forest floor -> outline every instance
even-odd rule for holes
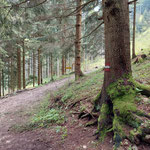
[[[110,134],[106,137],[104,141],[98,141],[94,135],[97,129],[97,126],[86,127],[86,124],[90,122],[88,119],[83,117],[87,113],[91,111],[92,107],[93,101],[100,90],[103,80],[103,71],[98,70],[98,71],[91,73],[87,75],[77,82],[73,82],[73,76],[57,81],[48,84],[31,90],[22,92],[16,95],[6,98],[0,100],[0,150],[112,150],[113,146],[112,135]],[[133,73],[135,78],[140,82],[146,84],[150,85],[150,59],[138,64],[133,65]],[[139,95],[140,102],[137,103],[139,108],[150,113],[150,99],[146,97]],[[145,144],[138,146],[127,143],[123,150],[150,150],[149,146]],[[52,110],[57,110],[51,117],[49,112],[53,112]],[[79,117],[82,111],[83,114],[80,120]],[[43,119],[43,114],[48,117]]]

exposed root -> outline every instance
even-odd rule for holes
[[[140,91],[142,95],[144,95],[148,97],[150,97],[150,86],[141,84],[135,81],[134,82],[135,86],[141,90],[142,91]]]
[[[128,81],[128,84],[123,83],[127,81],[124,80],[119,80],[119,81],[111,85],[110,86],[107,91],[108,95],[109,95],[111,100],[110,101],[106,100],[106,103],[103,104],[100,110],[100,115],[98,121],[98,135],[102,140],[108,132],[113,132],[114,136],[113,139],[115,144],[115,148],[118,148],[123,140],[125,139],[129,139],[131,143],[139,144],[142,142],[146,142],[150,145],[150,115],[137,109],[135,98],[137,93],[136,87],[139,89],[141,89],[144,95],[149,96],[150,92],[150,88],[148,86],[144,86],[131,80]],[[128,127],[128,130],[125,128]]]

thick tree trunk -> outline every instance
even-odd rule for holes
[[[35,82],[36,70],[36,62],[35,51],[33,51],[33,87],[35,87]]]
[[[38,85],[42,84],[41,83],[41,59],[40,54],[41,56],[40,48],[38,48]]]
[[[124,75],[127,74],[131,73],[131,69],[130,50],[130,41],[129,22],[129,15],[128,0],[121,0],[117,2],[115,1],[117,0],[111,0],[111,2],[108,0],[103,0],[103,12],[105,27],[105,67],[109,68],[104,70],[106,70],[104,74],[104,82],[102,91],[101,100],[104,101],[107,99],[107,95],[106,90],[108,86],[112,83],[116,81]]]
[[[17,70],[18,79],[17,77],[18,85],[18,90],[21,90],[21,51],[19,47],[17,50],[17,68],[18,72]]]
[[[81,28],[82,12],[82,8],[81,10],[82,6],[82,0],[77,0],[76,3],[77,3],[77,7],[76,10],[77,8],[76,23],[76,34],[75,49],[75,80],[78,80],[83,74],[81,70]]]
[[[26,87],[25,74],[25,53],[24,40],[23,43],[23,89],[27,88]]]
[[[133,24],[133,36],[132,49],[132,58],[133,60],[136,56],[135,51],[135,34],[136,30],[135,32],[136,26],[136,0],[134,3],[134,11]]]
[[[131,119],[132,121],[132,113],[128,113],[135,110],[136,108],[133,102],[134,102],[135,93],[134,89],[134,85],[130,79],[132,79],[131,72],[130,48],[130,43],[129,20],[129,13],[128,0],[102,0],[103,10],[104,25],[105,33],[105,59],[104,80],[103,87],[101,93],[97,98],[97,108],[100,108],[100,115],[98,121],[99,136],[103,136],[111,129],[114,133],[114,139],[115,147],[119,147],[120,143],[124,137],[124,133],[121,125],[124,123],[125,125]]]

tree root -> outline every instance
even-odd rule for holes
[[[135,81],[134,82],[135,86],[141,90],[140,92],[141,94],[146,96],[149,97],[150,97],[150,86],[141,84]]]

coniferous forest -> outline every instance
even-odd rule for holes
[[[148,0],[0,0],[0,150],[101,150],[150,150],[150,43],[150,1]]]

